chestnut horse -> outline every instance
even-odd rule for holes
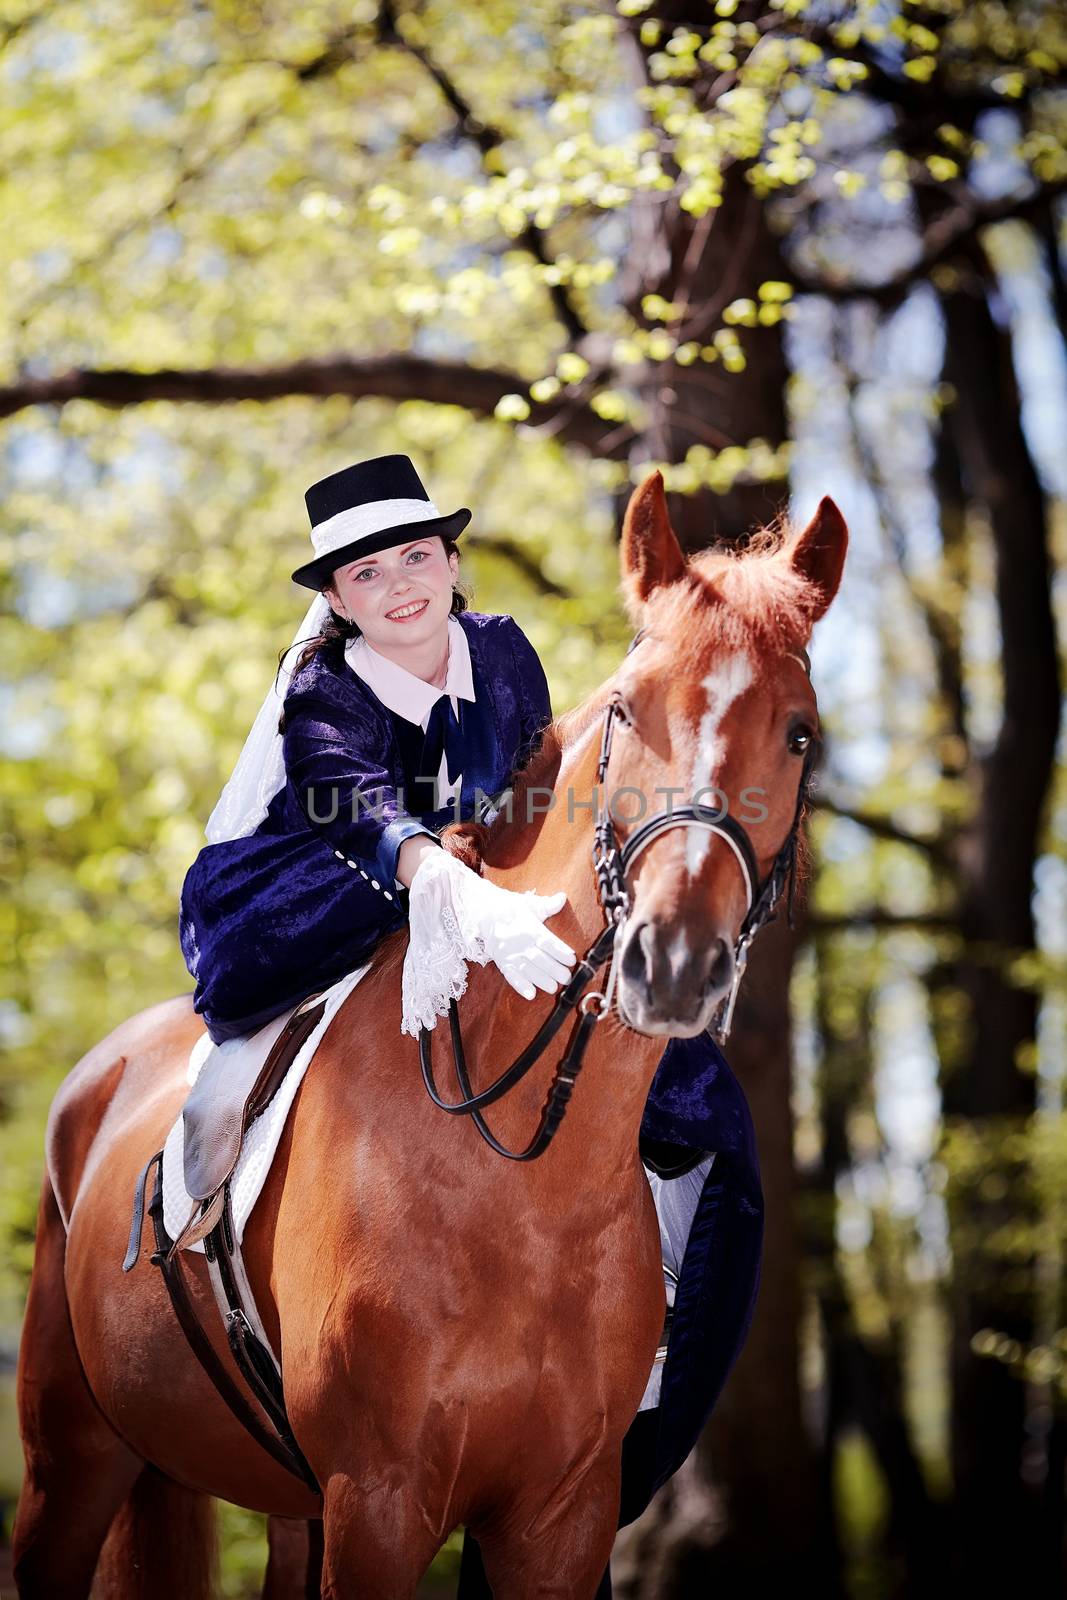
[[[193,1599],[209,1592],[213,1495],[285,1519],[323,1519],[322,1594],[341,1600],[409,1598],[450,1530],[463,1523],[477,1536],[497,1596],[593,1597],[609,1560],[619,1511],[621,1442],[639,1406],[663,1326],[665,1308],[657,1217],[637,1149],[642,1110],[667,1037],[699,1034],[728,990],[747,896],[735,853],[707,831],[677,826],[656,839],[632,870],[613,1009],[595,1028],[567,1119],[545,1157],[522,1165],[498,1158],[466,1119],[444,1117],[425,1095],[414,1042],[399,1033],[403,932],[389,938],[330,1026],[296,1099],[279,1152],[245,1232],[247,1270],[273,1346],[280,1351],[292,1428],[322,1490],[321,1500],[274,1461],[236,1422],[189,1351],[147,1252],[128,1276],[121,1271],[136,1175],[181,1110],[189,1052],[204,1028],[187,995],[160,1004],[121,1024],[79,1062],[59,1091],[48,1124],[48,1163],[20,1361],[19,1398],[27,1471],[15,1529],[15,1568],[23,1600],[83,1600],[99,1564],[99,1593]],[[548,729],[540,753],[516,784],[513,817],[455,827],[444,837],[505,888],[568,891],[554,930],[583,952],[605,925],[590,864],[593,788],[604,707],[621,699],[606,789],[640,789],[656,811],[665,792],[762,790],[765,820],[747,825],[764,876],[794,824],[803,751],[817,733],[817,712],[802,650],[838,588],[848,532],[829,500],[804,531],[758,539],[743,556],[681,553],[656,472],[631,497],[620,553],[625,599],[644,636],[604,687]],[[489,966],[472,968],[461,1011],[473,1088],[485,1087],[547,1015],[553,998],[520,999]],[[538,1123],[558,1049],[488,1114],[498,1137],[520,1148]],[[189,1286],[219,1354],[236,1379],[200,1257],[185,1257]],[[560,804],[525,815],[523,790],[552,788]],[[440,1028],[433,1034],[438,1082],[451,1083]],[[631,799],[617,802],[621,838]]]

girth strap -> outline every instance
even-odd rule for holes
[[[235,1362],[272,1425],[267,1428],[229,1374],[202,1327],[186,1285],[179,1255],[171,1255],[173,1242],[163,1221],[162,1149],[150,1158],[138,1180],[129,1248],[123,1266],[126,1271],[138,1260],[147,1178],[154,1164],[157,1176],[148,1212],[152,1221],[155,1247],[150,1261],[160,1268],[176,1318],[192,1351],[227,1407],[250,1435],[277,1463],[305,1483],[317,1495],[322,1491],[290,1428],[279,1375],[269,1352],[264,1349],[244,1313],[229,1257],[233,1236],[228,1196],[222,1219],[207,1237],[206,1247],[225,1267],[222,1272],[230,1308],[227,1320],[227,1337]]]
[[[317,1484],[292,1432],[286,1409],[280,1367],[268,1345],[254,1306],[245,1306],[240,1280],[247,1282],[234,1233],[228,1187],[221,1221],[208,1235],[205,1244],[209,1259],[209,1270],[218,1273],[218,1286],[221,1290],[224,1320],[231,1352],[246,1381],[305,1480],[317,1488]]]

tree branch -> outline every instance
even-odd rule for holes
[[[854,822],[876,837],[920,851],[946,870],[950,870],[952,865],[948,852],[948,841],[941,837],[916,835],[902,828],[886,815],[868,812],[850,807],[825,796],[818,796],[813,801],[814,808],[829,815]]]
[[[830,277],[793,273],[793,280],[799,292],[815,294],[836,301],[869,298],[885,306],[897,305],[913,285],[927,277],[933,268],[973,241],[983,228],[1005,221],[1025,219],[1039,213],[1067,189],[1067,180],[1060,179],[1037,188],[1030,195],[1010,197],[983,205],[960,205],[946,212],[930,225],[922,236],[919,255],[913,263],[892,278],[878,283],[840,282]]]
[[[1049,200],[1038,215],[1035,229],[1050,282],[1051,302],[1056,321],[1063,338],[1067,342],[1067,284],[1060,247],[1058,219],[1054,200]]]
[[[293,395],[316,396],[343,394],[355,399],[371,396],[457,405],[483,416],[491,416],[503,395],[525,390],[524,381],[513,372],[401,355],[359,359],[342,356],[302,360],[274,367],[214,367],[202,369],[162,369],[146,372],[123,369],[76,369],[44,377],[26,377],[0,389],[0,417],[9,416],[31,405],[62,405],[78,398],[117,409],[154,400],[217,404],[246,400],[268,401]],[[605,449],[605,440],[618,429],[564,394],[550,402],[531,405],[530,426],[563,417],[556,436],[597,456],[625,457],[624,441]]]
[[[1037,84],[1026,84],[1021,95],[1010,98],[972,76],[981,71],[991,78],[1004,67],[1002,61],[988,56],[983,61],[975,54],[968,59],[973,81],[953,83],[945,69],[954,63],[941,55],[952,14],[929,11],[923,19],[925,27],[941,36],[937,47],[938,69],[926,82],[903,73],[904,58],[889,59],[878,46],[862,39],[842,46],[835,37],[836,24],[804,28],[805,35],[831,55],[841,55],[867,69],[862,91],[884,104],[893,106],[903,119],[909,119],[916,136],[927,136],[948,119],[973,123],[978,115],[988,110],[1017,109],[1028,103]],[[1056,78],[1049,78],[1042,86],[1056,86]],[[913,9],[912,20],[919,20]]]
[[[801,935],[835,933],[845,932],[854,929],[871,929],[888,931],[907,930],[932,933],[960,931],[958,916],[949,911],[943,912],[894,913],[875,906],[842,913],[810,913],[806,916]]]
[[[35,12],[28,12],[12,21],[0,25],[0,52],[24,34],[52,15],[52,8],[48,5],[43,5]]]
[[[252,111],[216,143],[188,159],[174,177],[166,196],[151,209],[123,220],[110,233],[74,262],[63,283],[47,283],[36,293],[18,306],[12,318],[14,328],[22,332],[40,307],[52,302],[63,287],[75,281],[81,273],[99,263],[110,260],[116,249],[135,233],[173,215],[186,192],[207,173],[214,172],[220,163],[240,149],[259,126],[275,118],[276,108],[273,97],[271,102]],[[311,82],[335,72],[352,57],[351,45],[360,31],[355,24],[326,40],[319,53],[302,63],[279,61],[272,63],[290,72],[298,81]]]
[[[958,631],[934,599],[925,597],[911,580],[908,571],[907,542],[897,514],[890,488],[883,475],[876,451],[866,436],[858,404],[859,380],[850,350],[846,346],[840,358],[848,395],[848,412],[853,440],[862,475],[869,485],[903,585],[922,619],[935,663],[946,715],[953,733],[963,740],[967,736],[962,716],[963,694],[960,678]],[[942,847],[940,864],[948,870],[951,865]],[[835,318],[840,334],[845,318],[839,316]]]
[[[506,141],[503,132],[485,123],[477,117],[471,104],[460,91],[456,83],[427,50],[404,36],[397,28],[397,15],[392,0],[382,0],[379,12],[379,35],[383,43],[391,43],[402,49],[418,61],[435,83],[453,114],[462,133],[478,148],[483,160],[499,150]],[[563,284],[547,285],[555,312],[575,344],[590,332]],[[554,265],[554,258],[544,231],[531,219],[518,236],[518,241],[542,266]]]
[[[518,541],[507,536],[494,533],[486,536],[469,535],[463,540],[466,552],[475,549],[500,558],[515,569],[540,595],[557,599],[574,599],[573,593],[546,576],[536,558]]]

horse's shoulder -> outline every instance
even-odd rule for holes
[[[118,1110],[124,1100],[142,1104],[150,1086],[164,1087],[173,1075],[168,1069],[184,1065],[204,1023],[192,1010],[192,996],[188,994],[158,1003],[123,1021],[79,1060],[63,1080],[52,1101],[45,1133],[45,1150],[48,1173],[65,1225],[69,1219],[89,1155],[109,1113]]]

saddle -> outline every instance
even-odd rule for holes
[[[148,1177],[154,1166],[156,1178],[149,1210],[156,1246],[150,1261],[160,1268],[178,1321],[194,1354],[233,1414],[274,1459],[318,1493],[320,1488],[292,1433],[285,1405],[281,1367],[257,1310],[244,1265],[231,1210],[230,1185],[248,1128],[270,1103],[299,1051],[324,1015],[327,1000],[315,994],[256,1034],[255,1045],[233,1054],[218,1050],[205,1064],[183,1107],[184,1183],[194,1203],[192,1216],[175,1240],[169,1237],[163,1218],[162,1149],[150,1157],[138,1178],[124,1272],[132,1270],[140,1255]],[[230,1375],[203,1328],[185,1282],[179,1253],[202,1239],[210,1279],[234,1361],[260,1409],[256,1411]]]
[[[241,1051],[229,1057],[225,1051],[216,1051],[205,1064],[189,1094],[183,1110],[185,1188],[199,1207],[173,1244],[175,1252],[203,1239],[221,1217],[225,1188],[238,1163],[246,1130],[271,1102],[302,1045],[322,1017],[324,1006],[319,996],[312,996],[290,1013],[263,1027]]]

